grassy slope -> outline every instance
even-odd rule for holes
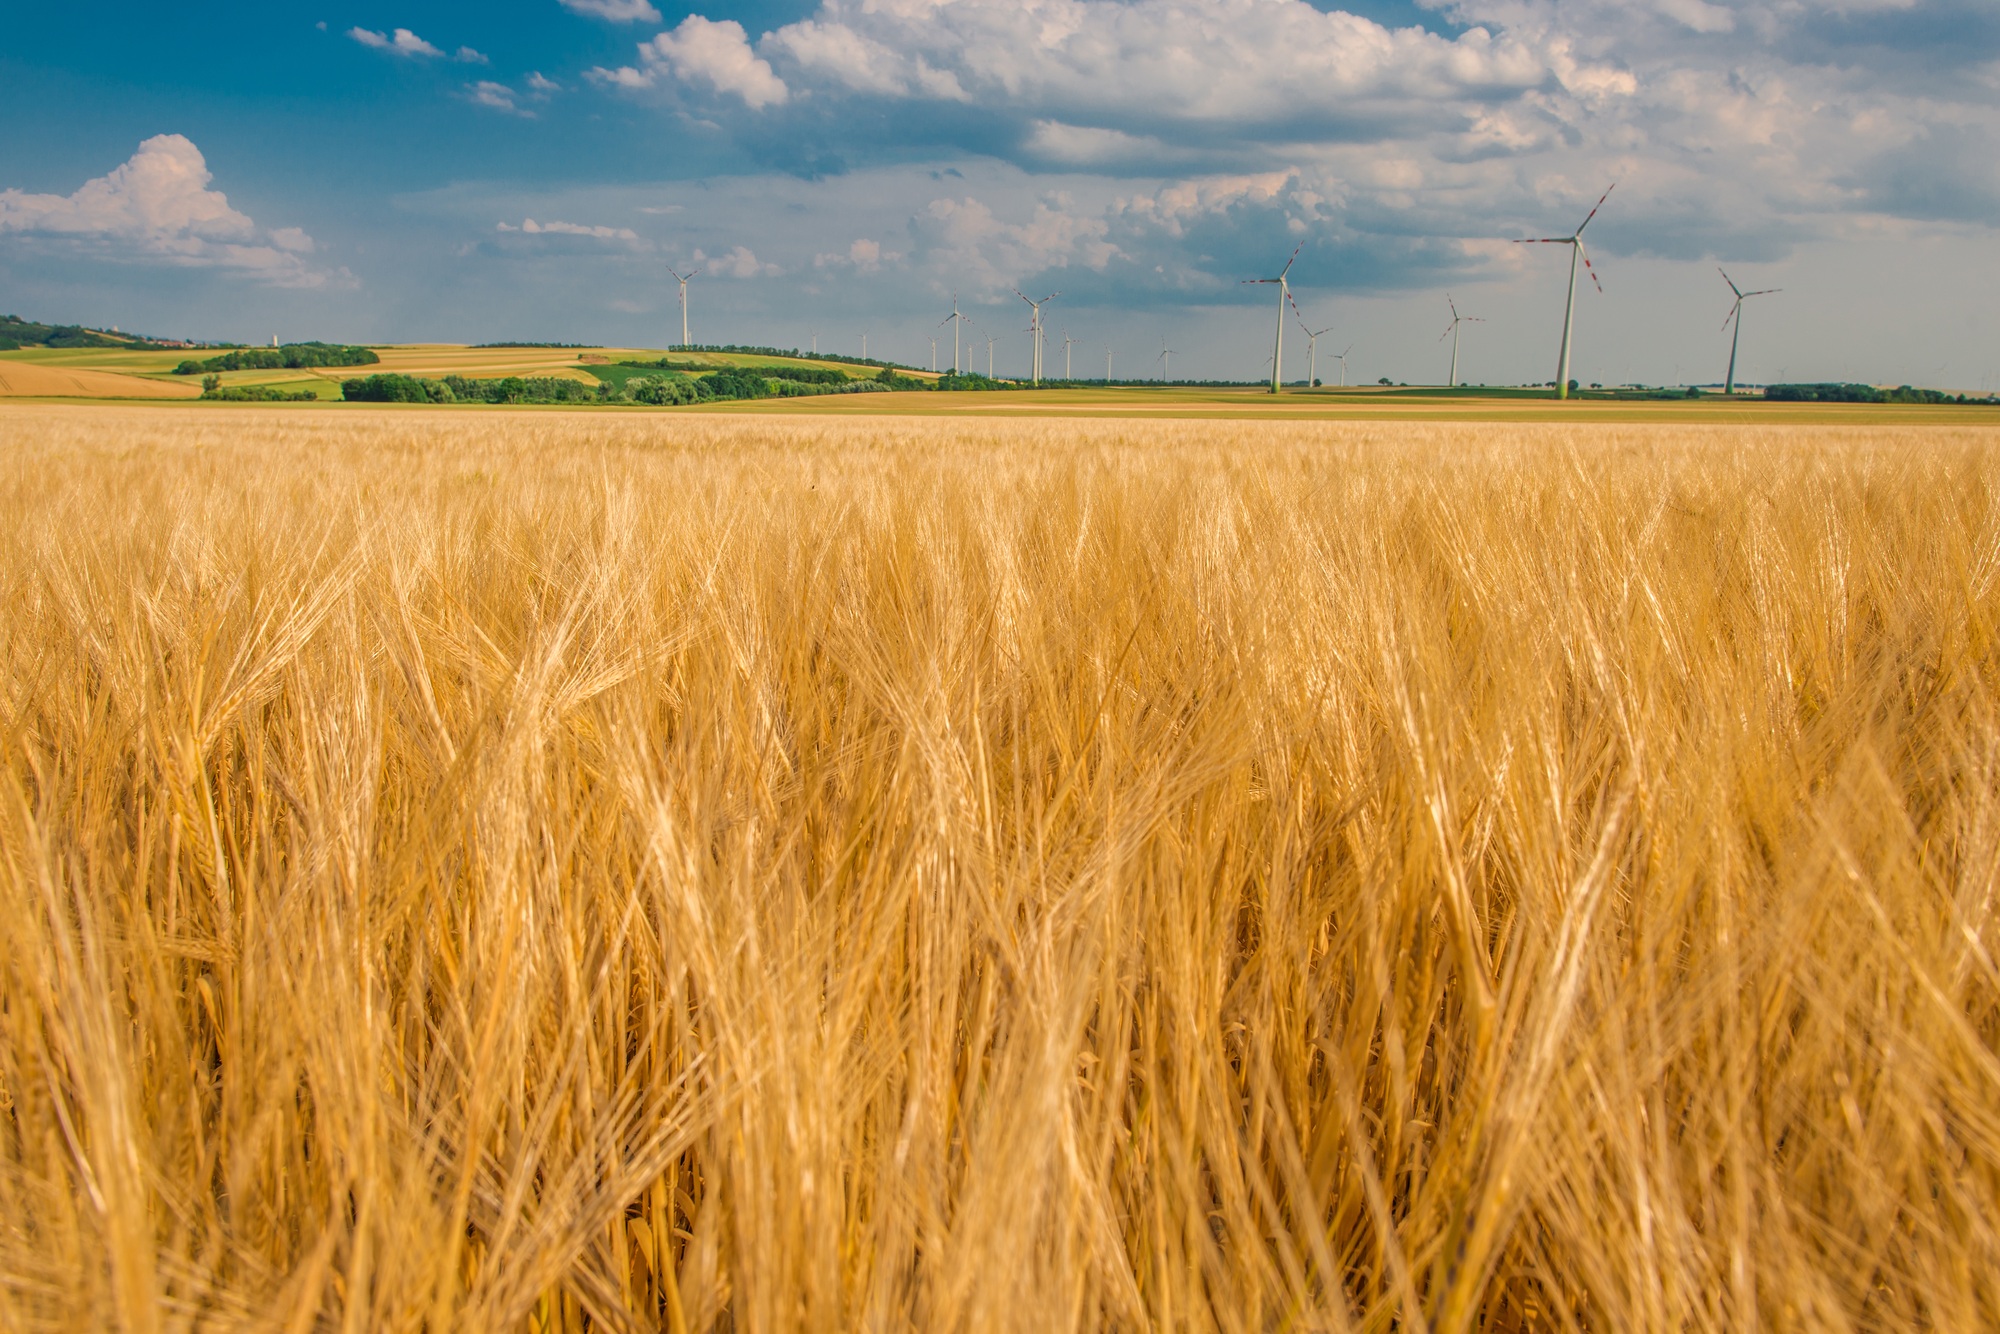
[[[5,410],[0,558],[0,1328],[25,1331],[191,1324],[312,1329],[679,1330],[1035,1330],[1991,1328],[2000,1309],[2000,589],[2000,433],[1990,431],[937,421],[71,407]]]

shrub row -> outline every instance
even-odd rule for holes
[[[226,371],[359,366],[379,363],[379,356],[369,348],[308,342],[272,348],[253,348],[236,350],[210,358],[184,360],[173,369],[176,375],[191,375]]]
[[[653,406],[669,406],[699,402],[880,391],[903,386],[884,382],[899,378],[884,374],[881,380],[855,381],[836,376],[837,382],[807,381],[773,377],[740,368],[727,368],[696,380],[676,372],[631,377],[621,386],[605,382],[593,388],[577,381],[558,377],[509,377],[487,381],[452,375],[440,380],[383,372],[342,382],[343,399],[353,402],[400,403],[494,403],[498,404],[607,403],[631,402]]]
[[[1968,398],[1963,392],[1956,395],[1936,390],[1913,388],[1907,384],[1887,391],[1868,384],[1844,383],[1771,384],[1764,389],[1764,397],[1771,401],[1911,404],[1960,404],[1990,402],[1990,399]]]

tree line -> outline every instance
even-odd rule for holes
[[[656,364],[638,364],[646,373],[590,385],[563,377],[507,377],[484,380],[455,375],[434,379],[397,373],[379,373],[342,381],[342,398],[351,402],[426,404],[475,403],[502,404],[633,404],[669,406],[701,402],[865,392],[928,386],[890,372],[869,380],[852,380],[838,373],[807,368],[721,368],[697,378]]]
[[[1986,404],[1994,401],[1990,398],[1969,398],[1964,393],[1955,394],[1905,385],[1886,390],[1868,384],[1848,383],[1771,384],[1764,389],[1764,397],[1769,401],[1855,403],[1916,404],[1932,405],[1949,404]]]
[[[177,365],[173,373],[177,375],[195,375],[230,371],[354,366],[378,364],[380,359],[375,352],[365,347],[306,342],[273,348],[247,348],[204,359],[187,359]]]

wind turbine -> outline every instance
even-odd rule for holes
[[[951,323],[954,333],[954,351],[953,372],[955,376],[960,370],[960,326],[971,319],[958,311],[956,294],[954,293],[951,315],[940,321],[940,326]]]
[[[818,331],[814,330],[810,331],[812,355],[817,358],[817,345]]]
[[[1726,395],[1733,394],[1734,378],[1741,327],[1741,309],[1745,301],[1756,296],[1777,293],[1783,289],[1764,289],[1746,292],[1738,288],[1725,272],[1717,268],[1736,297],[1730,312],[1722,326],[1727,329],[1733,319],[1736,326],[1732,335],[1731,350],[1725,390]]]
[[[1112,379],[1113,353],[1111,346],[1107,343],[1106,350],[1106,366],[1105,383],[1109,385]]]
[[[988,379],[992,379],[994,375],[994,346],[997,341],[997,335],[987,335],[987,342],[989,357]]]
[[[1015,293],[1031,307],[1032,356],[1031,361],[1033,382],[1039,384],[1042,377],[1042,358],[1043,344],[1041,314],[1041,306],[1061,295],[1060,291],[1051,293],[1038,301],[1027,298],[1018,288],[1014,288]]]
[[[679,301],[683,316],[683,335],[681,350],[686,351],[690,346],[688,330],[688,302],[687,291],[689,282],[693,277],[699,276],[700,270],[695,270],[683,275],[669,265],[669,270],[679,282]]]
[[[1447,299],[1453,317],[1452,322],[1439,341],[1443,342],[1443,337],[1448,336],[1452,339],[1452,354],[1449,386],[1455,388],[1457,384],[1459,339],[1460,324],[1467,322],[1485,322],[1481,317],[1462,317],[1456,310],[1455,303],[1448,292]]]
[[[1072,339],[1064,329],[1062,343],[1065,354],[1065,383],[1070,382],[1073,378],[1070,348],[1081,340]]]
[[[1539,238],[1523,238],[1516,243],[1564,244],[1572,247],[1572,258],[1556,388],[1557,399],[1567,399],[1568,392],[1574,304],[1578,259],[1589,273],[1598,291],[1602,293],[1601,283],[1589,261],[1581,236],[1615,186],[1614,181],[1573,234],[1565,237]]]
[[[1282,359],[1282,335],[1284,315],[1287,304],[1291,304],[1288,282],[1289,271],[1305,243],[1301,241],[1277,277],[1243,280],[1242,285],[1276,284],[1280,289],[1277,311],[1276,335],[1274,347],[1271,393],[1279,393]]]
[[[1341,376],[1340,385],[1344,388],[1346,383],[1345,378],[1347,371],[1346,360],[1354,345],[1351,344],[1336,357],[1341,366]]]
[[[1162,364],[1162,383],[1170,383],[1171,363],[1171,357],[1173,350],[1167,347],[1165,340],[1163,338],[1163,349],[1158,359]]]
[[[929,340],[931,349],[930,368],[934,374],[937,368],[937,338],[934,334],[929,336]]]
[[[1308,337],[1309,365],[1309,374],[1308,387],[1313,388],[1318,386],[1316,371],[1316,346],[1317,338],[1330,331],[1330,327],[1316,332],[1309,329],[1301,319],[1301,327]]]
[[[864,331],[860,334],[861,343],[861,357],[864,362],[868,359],[867,352],[867,347],[868,333]]]

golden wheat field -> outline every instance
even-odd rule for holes
[[[2000,432],[1963,430],[793,419],[18,408],[0,416],[0,1329],[639,1331],[1967,1330],[2000,1324]]]

